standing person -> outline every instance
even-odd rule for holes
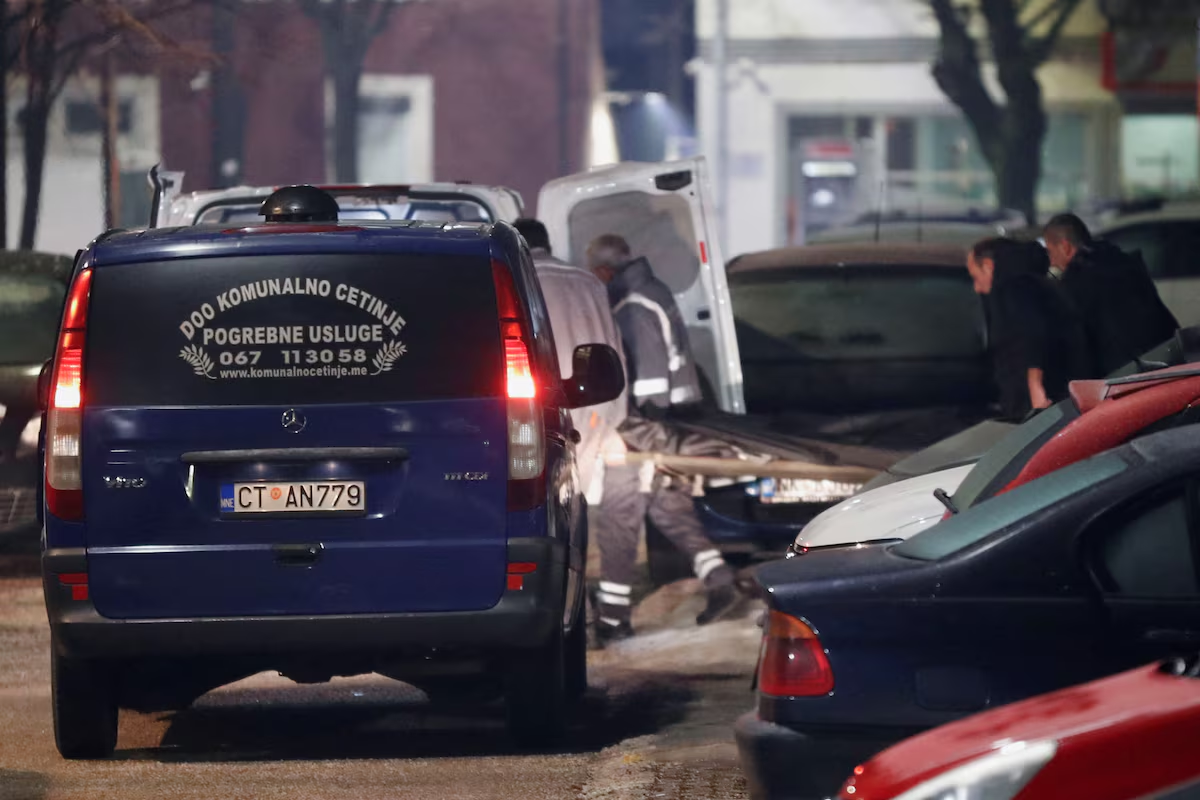
[[[622,342],[612,314],[605,285],[589,271],[569,264],[553,256],[548,233],[542,222],[524,217],[513,224],[528,244],[547,307],[556,346],[561,375],[566,378],[572,374],[574,349],[581,345],[595,343],[609,345],[622,355]],[[600,463],[603,445],[617,430],[627,413],[628,401],[624,390],[619,397],[605,404],[571,411],[573,424],[581,437],[576,452],[581,485],[590,497],[597,494],[603,467]]]
[[[1000,391],[1002,414],[1006,419],[1022,419],[1035,409],[1042,409],[1068,397],[1070,380],[1094,377],[1079,314],[1047,274],[1047,252],[1039,245],[998,238],[981,241],[969,252],[967,268],[973,280],[975,291],[983,297],[987,314],[995,379]]]
[[[689,348],[686,327],[669,288],[656,278],[646,258],[633,258],[626,240],[611,234],[598,237],[587,248],[587,266],[605,283],[626,354],[629,390],[629,414],[612,445],[636,452],[677,452],[681,439],[663,421],[697,406],[701,398],[699,377]],[[601,557],[598,638],[602,643],[632,635],[630,599],[640,532],[647,516],[673,545],[692,558],[693,570],[706,589],[707,605],[696,620],[700,626],[721,618],[736,606],[735,574],[706,536],[692,500],[690,486],[658,473],[648,461],[646,470],[631,466],[610,466],[605,469],[598,540]]]
[[[1179,326],[1177,321],[1162,301],[1140,255],[1126,254],[1114,245],[1093,239],[1085,223],[1074,214],[1062,214],[1051,219],[1043,233],[1054,271],[1066,293],[1079,310],[1098,373],[1107,375],[1170,338]]]

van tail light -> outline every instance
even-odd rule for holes
[[[758,687],[763,694],[779,697],[827,695],[834,690],[833,672],[826,653],[813,629],[801,619],[773,610],[769,614],[765,628],[758,669]]]
[[[511,272],[505,264],[494,260],[492,266],[499,314],[505,373],[505,392],[507,405],[508,491],[508,508],[512,511],[529,510],[543,505],[545,492],[545,442],[543,412],[539,398],[538,378],[533,367],[530,349],[531,338]]]
[[[81,466],[82,457],[81,450],[82,416],[84,405],[84,358],[87,316],[92,274],[92,270],[84,270],[77,275],[69,293],[56,352],[50,400],[47,412],[45,487],[46,506],[49,513],[59,519],[77,521],[83,519],[83,500]]]

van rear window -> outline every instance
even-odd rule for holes
[[[502,358],[490,260],[480,256],[417,254],[311,254],[187,259],[96,268],[88,321],[85,399],[90,404],[172,406],[382,402],[498,396],[502,389]]]

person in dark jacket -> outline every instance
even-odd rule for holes
[[[1086,225],[1076,215],[1064,214],[1052,218],[1043,232],[1054,270],[1067,294],[1079,310],[1097,370],[1102,375],[1108,374],[1172,337],[1179,326],[1177,321],[1162,301],[1140,254],[1129,255],[1110,243],[1093,239]]]
[[[1019,242],[1008,239],[990,239],[978,243],[968,255],[968,270],[973,278],[975,291],[983,297],[988,318],[989,338],[995,379],[999,389],[1002,414],[1006,419],[1021,420],[1035,409],[1043,409],[1068,396],[1070,380],[1095,377],[1079,314],[1048,274],[1049,262],[1046,251],[1036,242]]]
[[[619,428],[614,448],[635,452],[677,453],[682,437],[664,422],[670,416],[696,409],[701,399],[699,376],[689,347],[686,326],[669,288],[656,278],[646,258],[633,258],[627,241],[616,235],[601,235],[587,247],[587,265],[606,285],[625,353],[629,392],[629,414]],[[646,462],[643,469],[630,465],[610,465],[605,468],[600,520],[596,537],[601,555],[601,579],[598,596],[598,639],[603,643],[631,635],[630,600],[640,533],[647,516],[673,545],[692,559],[693,571],[706,588],[707,606],[696,619],[702,625],[720,619],[737,606],[736,576],[706,535],[693,503],[689,483],[655,471],[653,462]]]

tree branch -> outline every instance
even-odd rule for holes
[[[1032,40],[1029,45],[1030,56],[1036,65],[1044,63],[1051,55],[1066,25],[1079,7],[1081,0],[1059,0],[1059,15],[1050,26],[1050,30],[1044,36]]]
[[[961,109],[978,138],[986,158],[991,162],[995,154],[993,142],[998,132],[1001,115],[999,107],[988,91],[983,80],[982,69],[974,40],[970,36],[966,21],[951,0],[929,0],[941,30],[940,50],[932,69],[933,77],[947,98]]]

